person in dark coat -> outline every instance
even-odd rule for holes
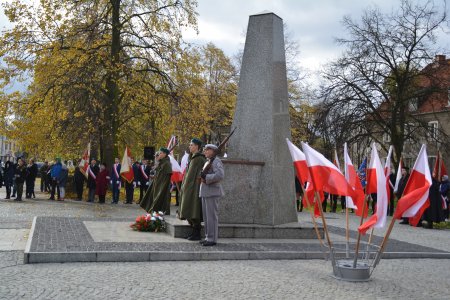
[[[18,161],[17,166],[15,172],[15,179],[17,191],[17,196],[16,201],[22,201],[23,187],[24,183],[26,179],[27,173],[25,162],[20,158]]]
[[[40,191],[43,192],[48,192],[50,191],[49,186],[47,175],[48,169],[49,168],[48,161],[46,160],[39,170],[39,174],[41,179],[40,187]]]
[[[75,167],[74,174],[74,179],[73,177],[76,192],[77,194],[77,201],[81,201],[83,196],[83,191],[84,183],[86,179],[85,175],[81,172],[80,168],[81,167],[77,165],[77,167]]]
[[[4,182],[6,190],[6,198],[4,199],[10,199],[11,197],[11,190],[13,186],[14,182],[15,172],[15,164],[9,160],[5,162],[4,171]]]
[[[92,159],[91,162],[90,166],[88,167],[87,174],[88,172],[87,186],[89,190],[88,201],[86,202],[94,202],[95,199],[96,183],[95,179],[99,171],[99,166],[98,168],[96,159]]]
[[[111,169],[110,176],[110,180],[112,191],[112,204],[117,204],[119,200],[121,184],[121,178],[120,176],[121,166],[119,158],[115,158],[115,162]]]
[[[402,196],[407,183],[409,178],[409,168],[405,167],[404,167],[401,169],[402,175],[399,182],[398,188],[396,193],[397,199],[400,199]],[[402,218],[402,222],[401,220],[400,224],[409,224],[409,218]]]
[[[59,189],[60,196],[59,197],[58,201],[64,201],[65,197],[65,188],[67,183],[68,177],[68,169],[66,165],[64,163],[61,167],[61,169],[57,178],[57,182]]]
[[[168,156],[170,152],[167,148],[162,147],[159,149],[158,164],[155,170],[155,175],[150,189],[148,189],[144,196],[142,202],[141,200],[140,206],[148,212],[155,211],[162,211],[166,215],[170,215],[170,183],[172,172],[172,168],[170,160]]]
[[[31,158],[27,167],[26,189],[26,198],[28,199],[32,197],[35,198],[34,190],[35,186],[35,182],[38,172],[38,167],[33,158]]]
[[[432,184],[429,191],[429,199],[430,205],[425,211],[423,215],[423,220],[426,222],[421,222],[424,228],[433,229],[433,222],[438,223],[444,221],[444,216],[442,208],[442,200],[439,189],[440,184],[433,174],[432,180]]]
[[[149,179],[151,168],[148,164],[148,160],[147,159],[143,159],[141,165],[138,165],[139,168],[138,175],[134,174],[139,178],[136,180],[140,190],[139,203],[141,202],[144,195],[149,185]]]
[[[105,163],[101,163],[100,166],[99,171],[96,177],[96,195],[98,195],[99,201],[99,203],[104,204],[105,202],[105,198],[107,191],[108,182],[110,178],[106,167],[107,167]]]
[[[395,173],[394,175],[394,170],[391,169],[391,173],[389,176],[388,186],[389,188],[389,199],[388,208],[387,212],[389,216],[393,216],[395,201],[395,197],[393,189],[395,184],[396,178]]]
[[[442,177],[442,181],[440,185],[440,192],[442,199],[446,202],[442,204],[446,206],[446,208],[444,211],[444,220],[447,221],[448,221],[449,217],[450,204],[449,199],[450,201],[450,185],[448,175],[443,175]]]
[[[193,138],[189,146],[190,153],[185,175],[182,182],[181,189],[181,203],[179,215],[180,215],[180,219],[186,219],[192,228],[192,231],[190,235],[185,238],[192,241],[201,240],[201,223],[203,218],[202,211],[202,203],[199,194],[200,190],[201,172],[206,161],[205,157],[201,150],[202,143],[199,139]]]

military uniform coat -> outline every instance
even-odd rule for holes
[[[193,223],[200,223],[202,220],[202,208],[201,199],[199,195],[200,189],[200,174],[205,163],[206,159],[204,155],[199,152],[190,156],[185,175],[182,183],[181,192],[180,219],[186,219]]]
[[[163,211],[165,215],[170,215],[170,181],[172,172],[172,168],[169,156],[159,160],[159,163],[155,170],[155,176],[151,186],[147,191],[144,196],[140,204],[141,207],[148,212],[155,211]]]

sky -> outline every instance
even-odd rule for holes
[[[341,22],[344,16],[349,15],[355,20],[359,20],[364,10],[369,7],[377,6],[382,11],[388,13],[399,6],[400,0],[198,0],[198,24],[199,34],[197,35],[193,30],[185,32],[184,37],[186,41],[199,45],[205,44],[209,42],[213,43],[231,57],[244,47],[246,29],[249,16],[264,11],[270,11],[281,17],[287,26],[291,39],[298,42],[300,52],[298,64],[302,68],[312,73],[320,71],[324,64],[338,57],[342,51],[334,42],[335,38],[344,36],[345,32]],[[450,49],[449,35],[441,39],[440,44],[443,48]],[[0,8],[0,29],[8,23]]]

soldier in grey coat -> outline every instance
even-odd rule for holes
[[[207,159],[202,171],[201,175],[200,196],[202,200],[202,211],[204,224],[205,240],[199,242],[204,246],[212,246],[216,245],[218,236],[218,208],[219,200],[224,194],[222,186],[220,183],[224,177],[224,170],[222,162],[217,156],[219,150],[218,147],[212,144],[207,144],[204,149],[204,153]]]

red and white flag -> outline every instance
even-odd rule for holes
[[[400,158],[398,168],[396,175],[396,179],[394,187],[394,192],[395,194],[398,190],[399,183],[402,176],[402,172],[403,165],[402,158]]]
[[[174,135],[173,134],[169,140],[167,147],[167,149],[170,149],[168,150],[172,149],[176,146],[177,142],[177,137]],[[173,150],[170,152],[173,153]]]
[[[390,188],[393,188],[393,186],[390,180],[391,168],[391,158],[393,150],[393,146],[391,145],[389,148],[388,154],[386,158],[385,165],[384,169],[386,178],[386,182],[387,194],[389,200],[391,196],[390,193]]]
[[[368,184],[367,184],[366,188],[369,187],[369,180],[372,188],[376,189],[369,192],[377,194],[376,212],[369,219],[358,228],[359,232],[365,234],[367,230],[373,227],[378,228],[382,228],[386,225],[387,211],[388,201],[385,171],[381,163],[375,143],[373,143],[371,156],[370,163],[367,169]],[[366,191],[367,195],[370,193]]]
[[[307,164],[305,154],[288,139],[286,137],[286,139],[288,146],[293,162],[296,173],[296,175],[302,185],[303,185],[307,182],[311,181]]]
[[[404,190],[403,195],[399,200],[394,214],[394,218],[397,219],[404,217],[410,218],[409,220],[410,224],[416,226],[420,219],[423,213],[429,205],[429,191],[432,181],[428,162],[428,158],[425,145],[422,146],[407,183]]]
[[[302,142],[301,145],[306,158],[307,164],[313,185],[316,191],[323,191],[335,195],[358,197],[355,192],[338,168],[321,154],[308,145]]]
[[[348,154],[347,143],[344,143],[344,172],[346,180],[358,195],[359,196],[355,199],[349,196],[346,196],[346,207],[349,208],[356,209],[357,215],[361,215],[363,210],[364,202],[364,191],[358,176],[350,158]],[[367,207],[366,207],[364,215],[367,216]]]
[[[189,154],[186,152],[185,152],[181,160],[181,165],[180,163],[181,170],[183,174],[183,177],[186,171],[187,166],[189,157]]]
[[[90,144],[89,142],[86,150],[85,148],[85,150],[78,166],[79,166],[80,171],[87,179],[88,177],[88,172],[90,153]]]
[[[333,162],[337,167],[340,171],[341,170],[340,163],[338,157],[337,150],[335,149],[334,151],[335,157]]]
[[[172,168],[171,182],[178,182],[182,181],[183,177],[183,173],[181,167],[172,155],[169,155],[170,160]]]
[[[126,146],[122,160],[120,173],[121,177],[129,183],[131,183],[134,179],[134,174],[132,166],[132,161],[131,150]]]
[[[305,190],[305,196],[302,200],[304,207],[309,207],[308,204],[311,205],[314,203],[315,199],[314,195],[315,191],[313,186],[310,181],[311,181],[309,174],[309,172],[306,161],[306,157],[302,151],[286,138],[288,146],[293,162],[296,175],[302,186],[303,186],[307,183]],[[315,205],[315,217],[320,216],[320,212],[318,211],[318,207],[319,206]],[[323,194],[320,198],[323,199]],[[308,199],[308,201],[305,200]]]

